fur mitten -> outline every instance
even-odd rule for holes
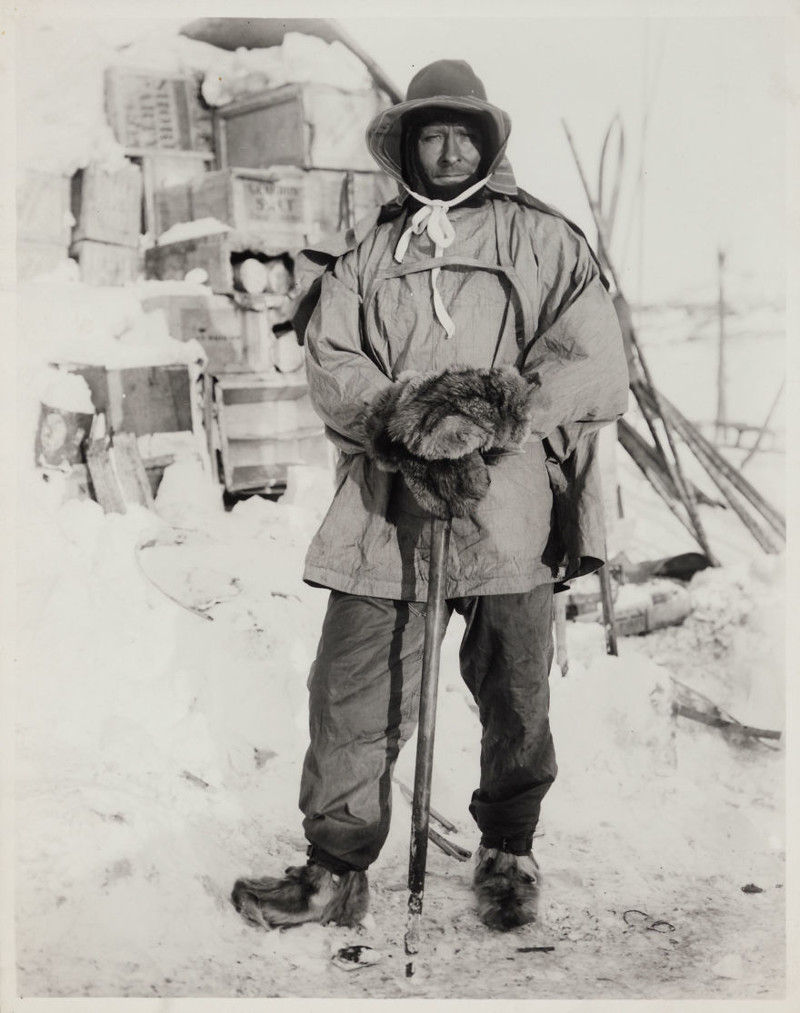
[[[444,519],[465,516],[473,510],[486,493],[490,483],[489,468],[481,455],[477,451],[460,458],[434,461],[408,454],[399,465],[399,469],[415,499],[422,507],[434,516]]]
[[[392,469],[398,467],[407,453],[430,460],[459,459],[476,451],[509,450],[521,445],[529,433],[529,399],[532,388],[514,367],[483,369],[466,366],[455,366],[438,373],[419,374],[397,382],[380,395],[371,407],[366,426],[373,456]]]

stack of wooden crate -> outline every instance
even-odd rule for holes
[[[395,184],[383,173],[375,170],[363,140],[364,128],[383,103],[377,91],[350,93],[326,85],[304,84],[277,88],[240,100],[214,112],[214,133],[218,170],[163,190],[157,197],[155,214],[159,236],[178,223],[212,218],[231,227],[229,231],[170,241],[168,236],[148,256],[147,273],[160,279],[181,277],[194,266],[205,269],[214,292],[229,293],[237,286],[232,266],[244,253],[266,258],[286,252],[291,255],[342,230],[396,194]]]
[[[216,376],[212,391],[212,411],[217,423],[218,451],[225,488],[232,493],[265,490],[283,491],[289,467],[295,465],[328,466],[330,462],[330,445],[325,438],[323,427],[310,402],[304,377],[298,375],[284,376],[274,372]]]
[[[92,164],[78,171],[72,178],[72,212],[75,222],[70,253],[79,263],[82,280],[89,284],[100,285],[120,285],[136,280],[139,274],[139,246],[142,216],[142,176],[140,168],[127,161],[113,170]]]
[[[142,169],[144,197],[144,231],[156,238],[162,229],[158,217],[158,195],[167,187],[203,175],[214,162],[211,112],[200,101],[197,81],[185,76],[172,76],[146,69],[127,67],[109,67],[105,77],[105,101],[107,118],[118,141],[124,147],[127,157]]]

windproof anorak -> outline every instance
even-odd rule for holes
[[[502,186],[486,186],[477,200],[448,210],[456,240],[437,259],[428,234],[414,235],[400,264],[394,252],[416,206],[408,201],[372,228],[322,276],[318,302],[305,331],[306,363],[311,399],[339,452],[333,502],[308,551],[304,578],[310,583],[353,594],[410,601],[426,600],[429,556],[429,517],[415,502],[399,473],[382,472],[365,451],[363,420],[374,397],[402,376],[462,364],[476,367],[515,366],[532,382],[532,434],[521,450],[492,464],[490,490],[470,516],[454,519],[447,568],[446,597],[517,593],[596,569],[604,559],[604,531],[595,431],[620,416],[627,408],[628,370],[617,318],[596,261],[581,233],[554,210],[523,194],[512,198],[502,148],[493,163]],[[431,292],[431,271],[441,267],[436,285],[456,329],[449,338],[435,313]]]

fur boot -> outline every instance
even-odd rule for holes
[[[276,927],[310,922],[333,923],[344,926],[356,926],[362,921],[368,911],[369,897],[367,874],[362,871],[352,871],[339,876],[315,864],[287,868],[283,878],[265,877],[253,880],[241,879],[236,881],[231,898],[233,905],[246,921],[260,927]]]
[[[493,929],[506,931],[536,920],[541,879],[538,866],[531,853],[519,855],[481,846],[478,850],[473,886],[477,898],[479,917],[484,924]]]

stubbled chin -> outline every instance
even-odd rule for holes
[[[432,183],[428,184],[429,196],[434,199],[447,200],[451,200],[458,196],[471,186],[479,177],[474,174],[472,176],[442,184]]]

